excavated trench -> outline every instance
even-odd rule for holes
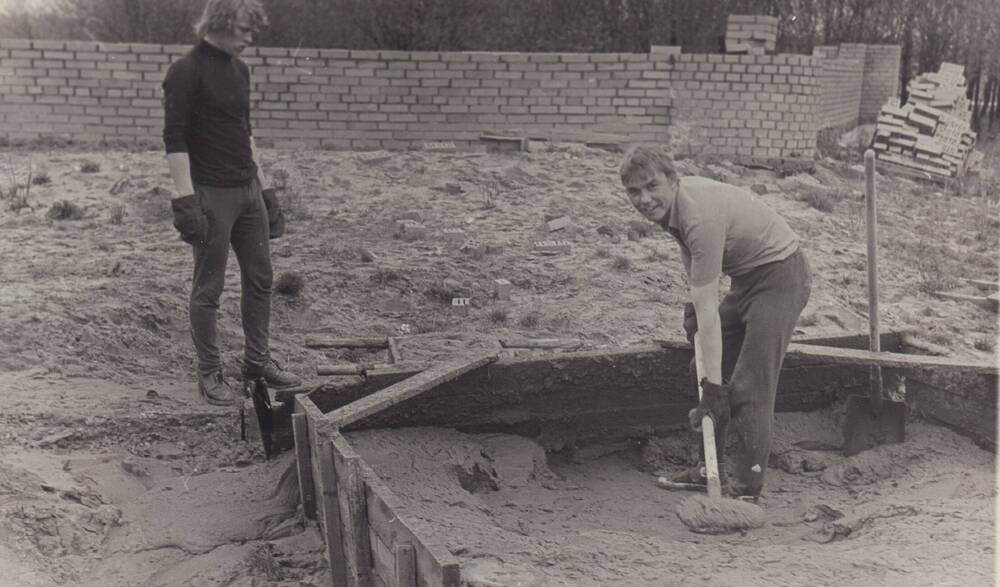
[[[682,434],[576,447],[549,453],[529,438],[500,434],[466,434],[443,428],[370,429],[349,433],[348,440],[401,501],[407,516],[424,541],[447,549],[460,561],[463,580],[470,585],[659,585],[698,579],[721,585],[790,584],[868,584],[876,577],[914,585],[987,584],[992,581],[995,489],[995,455],[946,429],[920,421],[910,422],[906,443],[879,447],[849,458],[840,455],[839,412],[782,413],[776,417],[776,435],[763,502],[769,520],[765,528],[742,534],[714,537],[690,534],[673,513],[684,494],[657,489],[654,476],[680,471],[696,461],[698,453],[695,435]]]

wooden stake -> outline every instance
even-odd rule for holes
[[[371,547],[368,526],[364,481],[361,469],[361,458],[339,433],[333,435],[329,442],[336,474],[337,494],[340,509],[342,536],[347,569],[348,586],[353,587],[366,587],[370,586],[371,560]]]
[[[396,338],[391,337],[387,337],[387,341],[389,358],[389,363],[397,363],[402,361],[402,356],[399,350],[398,346],[398,342]]]

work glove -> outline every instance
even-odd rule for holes
[[[191,245],[206,244],[208,236],[208,221],[202,208],[200,200],[197,194],[192,194],[170,200],[173,213],[173,224],[179,233],[181,240]]]
[[[729,423],[731,415],[729,399],[731,388],[725,384],[720,385],[711,383],[705,378],[701,379],[702,397],[698,406],[689,412],[689,424],[694,431],[700,431],[702,418],[708,414],[713,420],[717,431]]]
[[[267,188],[262,190],[263,199],[268,213],[269,229],[269,239],[276,239],[280,237],[284,234],[285,226],[285,219],[276,195],[274,188]]]

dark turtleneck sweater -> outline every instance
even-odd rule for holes
[[[250,79],[249,68],[242,60],[223,51],[203,40],[170,66],[163,83],[165,119],[163,137],[166,153],[186,152],[190,156],[192,181],[197,185],[232,187],[248,185],[257,175],[257,169],[252,156],[250,114]]]

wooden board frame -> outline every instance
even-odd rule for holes
[[[309,472],[303,476],[303,465],[299,466],[299,481],[302,486],[312,485],[312,494],[320,496],[316,508],[322,536],[327,544],[326,554],[336,585],[387,587],[459,587],[460,571],[458,561],[444,548],[424,539],[413,527],[402,503],[385,485],[349,444],[323,412],[304,394],[295,397],[298,426],[308,432],[297,436],[297,440],[304,436],[310,444],[304,448],[296,447],[297,454],[310,454]]]
[[[429,366],[393,365],[367,372],[366,376],[349,385],[319,386],[311,392],[294,396],[293,424],[302,505],[305,515],[318,521],[335,585],[390,587],[458,586],[461,582],[461,565],[447,549],[423,533],[403,504],[352,447],[342,432],[355,429],[420,425],[449,427],[466,431],[502,431],[541,439],[556,436],[560,442],[583,442],[593,438],[627,437],[685,425],[687,411],[694,403],[688,365],[693,354],[687,341],[667,341],[653,345],[608,351],[582,351],[533,357],[496,359],[493,355]],[[906,353],[905,333],[882,333],[881,353],[869,353],[867,335],[796,338],[788,349],[776,404],[779,411],[805,411],[825,406],[851,394],[867,392],[869,365],[876,364],[907,380],[907,402],[918,413],[970,435],[985,448],[996,451],[997,365]],[[604,385],[614,381],[614,392]],[[462,403],[475,398],[473,407]]]

